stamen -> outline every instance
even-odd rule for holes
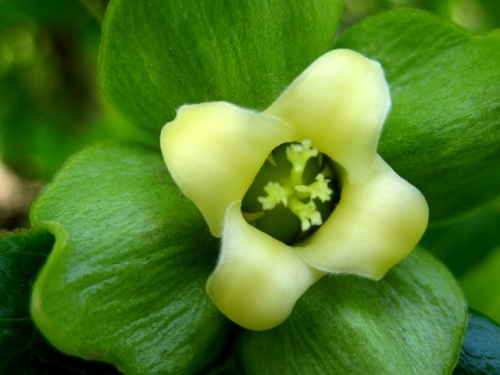
[[[301,223],[301,230],[304,232],[310,229],[313,224],[318,226],[323,223],[321,215],[317,209],[315,204],[311,199],[308,203],[304,203],[292,196],[289,203],[290,210],[300,219]]]
[[[332,189],[328,185],[329,179],[325,179],[325,176],[321,173],[316,176],[316,181],[309,185],[310,186],[302,185],[296,186],[294,187],[296,191],[312,199],[316,199],[317,198],[321,200],[321,202],[325,202],[330,200],[333,193]]]
[[[290,175],[289,186],[283,186],[275,182],[268,182],[264,189],[268,196],[256,198],[262,205],[263,210],[271,210],[277,205],[281,203],[288,208],[300,219],[302,232],[310,229],[312,225],[322,225],[322,218],[313,200],[318,198],[322,203],[330,200],[333,192],[328,185],[329,180],[321,173],[317,174],[315,181],[309,185],[303,185],[303,173],[310,158],[317,157],[319,153],[317,149],[311,146],[311,140],[305,140],[300,144],[292,144],[286,148],[286,156],[292,165]]]
[[[270,210],[280,203],[287,207],[288,203],[288,198],[291,192],[287,188],[282,186],[278,183],[274,182],[270,182],[264,187],[264,191],[267,193],[267,197],[258,197],[257,200],[261,203],[264,210]]]

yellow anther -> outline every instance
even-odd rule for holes
[[[323,222],[321,215],[317,210],[315,203],[311,200],[306,203],[302,202],[295,197],[292,197],[289,202],[289,206],[291,211],[300,219],[301,223],[301,230],[304,232],[310,229],[312,225],[320,226]]]
[[[328,185],[329,180],[325,179],[324,175],[320,173],[315,177],[316,181],[308,186],[304,185],[294,186],[295,190],[303,195],[306,195],[312,199],[316,199],[317,198],[321,200],[321,202],[325,202],[330,200],[333,193],[332,189]]]
[[[265,192],[267,193],[267,197],[258,197],[257,200],[262,204],[263,210],[272,210],[277,204],[282,203],[286,208],[288,204],[288,198],[291,193],[289,189],[280,185],[279,183],[273,182],[269,182],[264,188]]]
[[[303,175],[308,161],[312,158],[318,157],[319,151],[311,146],[311,140],[305,140],[301,143],[290,144],[286,149],[286,156],[292,165],[290,172],[288,181],[282,185],[276,182],[268,182],[264,189],[267,195],[263,197],[256,198],[261,204],[264,211],[273,209],[281,203],[284,207],[288,207],[292,213],[300,219],[302,232],[308,231],[314,225],[318,226],[322,224],[323,220],[313,199],[319,199],[322,203],[331,200],[333,192],[329,185],[329,180],[321,173],[317,174],[314,182],[309,185],[304,185],[303,180]]]

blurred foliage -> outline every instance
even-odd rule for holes
[[[81,2],[85,5],[92,15],[93,15],[101,22],[103,21],[104,15],[108,4],[110,0],[81,0]]]
[[[96,94],[95,73],[100,31],[100,26],[77,1],[59,0],[44,1],[8,0],[0,3],[0,156],[17,173],[27,179],[49,180],[65,159],[78,149],[95,139],[105,137],[107,130],[101,124],[100,107]]]
[[[436,14],[445,19],[450,20],[471,31],[478,32],[485,32],[500,26],[500,2],[497,0],[344,0],[344,17],[343,15],[344,28],[368,16],[387,10],[406,7],[422,9]]]

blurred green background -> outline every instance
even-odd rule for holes
[[[9,229],[29,227],[28,212],[32,200],[71,154],[93,142],[111,137],[138,138],[140,134],[126,123],[106,102],[98,90],[96,79],[96,68],[101,28],[100,19],[107,0],[0,0],[0,228]],[[429,228],[421,244],[442,259],[460,281],[471,306],[500,322],[500,200],[451,223],[445,223]],[[411,7],[425,9],[476,33],[484,33],[500,26],[500,0],[345,0],[342,22],[339,32],[362,19],[378,12],[400,7]]]
[[[102,115],[95,82],[96,59],[99,43],[100,26],[79,2],[74,0],[51,0],[33,1],[5,0],[0,3],[0,122],[1,126],[0,150],[3,161],[20,176],[26,179],[48,181],[66,158],[77,149],[95,139],[106,135],[106,130],[102,123]]]

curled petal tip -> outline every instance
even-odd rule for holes
[[[197,205],[208,224],[213,235],[219,237],[221,233],[226,209],[231,202],[241,199],[252,183],[255,176],[275,145],[290,141],[292,132],[287,124],[271,116],[267,116],[224,102],[212,102],[180,107],[176,119],[164,126],[161,136],[161,148],[163,156],[170,173],[183,193]]]
[[[310,265],[328,273],[349,273],[379,280],[388,270],[411,252],[417,244],[426,229],[428,218],[428,207],[424,197],[416,188],[396,174],[381,158],[377,157],[370,176],[365,181],[352,183],[348,181],[348,176],[343,176],[344,180],[340,202],[329,218],[320,229],[300,245],[297,250]]]
[[[295,303],[306,290],[324,274],[306,264],[294,250],[248,224],[241,215],[241,202],[235,202],[228,209],[225,220],[221,252],[217,266],[207,282],[207,291],[215,305],[231,320],[241,326],[253,330],[264,330],[272,328],[283,322],[291,312]]]

